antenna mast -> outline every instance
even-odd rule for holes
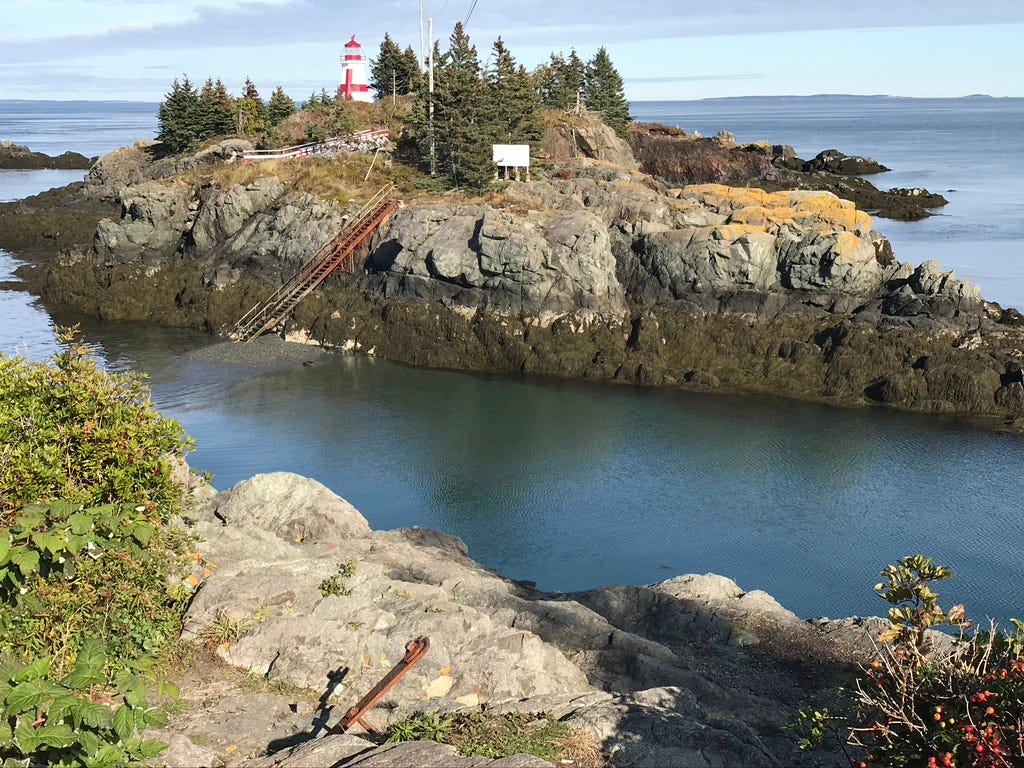
[[[423,4],[423,0],[420,0],[419,5],[419,28],[420,50],[420,62],[423,63],[426,59],[426,53],[424,49],[424,23]]]
[[[429,105],[428,110],[428,124],[430,163],[430,172],[433,177],[436,173],[435,139],[434,132],[434,53],[433,30],[433,22],[431,18],[428,21],[428,91],[429,95],[428,100]]]

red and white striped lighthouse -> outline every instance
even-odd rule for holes
[[[345,100],[368,102],[374,101],[369,90],[365,58],[362,52],[362,48],[353,35],[350,41],[344,45],[345,51],[341,58],[343,78],[342,84],[339,90]]]

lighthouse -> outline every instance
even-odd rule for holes
[[[345,100],[368,102],[373,100],[369,90],[366,68],[366,63],[361,46],[353,35],[351,39],[344,47],[344,53],[341,58],[343,78],[340,93]]]

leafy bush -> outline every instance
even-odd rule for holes
[[[0,355],[0,525],[10,524],[12,512],[28,503],[60,499],[89,506],[122,500],[145,505],[148,514],[164,523],[181,510],[181,490],[172,479],[170,456],[182,457],[192,446],[179,424],[158,414],[140,376],[108,374],[100,370],[86,348],[74,342],[77,329],[60,329],[60,340],[68,346],[48,365]]]
[[[897,766],[994,768],[1024,765],[1024,623],[1013,619],[1011,632],[976,630],[967,619],[962,605],[943,612],[929,583],[953,578],[953,572],[922,556],[913,556],[887,568],[882,574],[884,581],[875,587],[877,594],[891,604],[889,630],[883,634],[878,657],[846,693],[851,711],[843,717],[826,712],[801,712],[802,722],[810,728],[810,736],[801,746],[811,748],[833,728],[838,728],[846,743],[863,753],[862,766]],[[956,634],[945,639],[927,630],[938,627],[950,628]]]
[[[22,765],[125,765],[158,756],[164,747],[139,735],[145,728],[167,724],[164,715],[147,707],[145,682],[138,676],[167,642],[178,636],[190,589],[182,579],[189,540],[168,524],[183,508],[182,489],[173,479],[173,460],[180,460],[191,444],[178,423],[158,415],[139,377],[102,373],[84,347],[74,343],[75,329],[61,329],[61,341],[67,345],[49,365],[0,356],[0,763]]]
[[[74,668],[61,680],[50,679],[50,658],[43,656],[30,665],[0,664],[0,755],[3,765],[98,766],[140,765],[143,760],[158,757],[166,748],[166,744],[140,737],[141,732],[149,727],[166,727],[167,717],[148,706],[145,685],[138,676],[126,671],[117,676],[116,695],[108,695],[106,670],[107,660],[102,643],[88,640],[83,643]]]

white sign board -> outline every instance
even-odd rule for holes
[[[497,166],[502,167],[530,168],[530,148],[528,144],[524,145],[516,145],[496,144],[492,145],[493,151],[493,161]]]

